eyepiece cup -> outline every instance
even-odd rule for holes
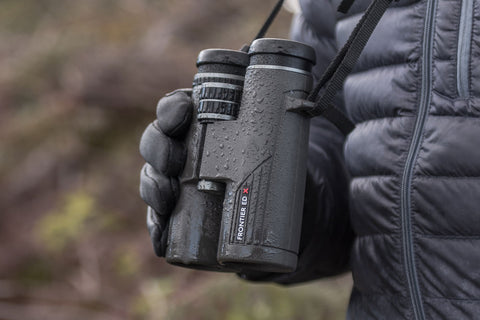
[[[316,63],[316,57],[315,52],[313,48],[307,45],[300,42],[290,40],[269,38],[262,38],[254,41],[251,46],[249,52],[250,57],[257,54],[268,54],[281,55],[293,57],[302,59],[307,61],[313,65]]]

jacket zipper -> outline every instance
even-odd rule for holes
[[[404,252],[404,265],[411,302],[416,320],[424,320],[425,316],[418,278],[416,270],[413,233],[412,229],[411,204],[411,190],[413,170],[418,154],[420,148],[422,135],[426,120],[431,99],[432,83],[431,79],[435,14],[436,14],[437,0],[427,0],[427,5],[424,29],[423,43],[422,82],[420,102],[411,143],[408,153],[402,178],[401,189],[401,204],[402,236]]]
[[[469,58],[470,54],[473,17],[473,0],[463,0],[462,5],[459,29],[457,57],[457,89],[459,98],[464,99],[469,98]]]

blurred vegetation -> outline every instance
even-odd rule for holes
[[[240,320],[261,320],[274,319],[279,320],[300,319],[343,319],[345,315],[345,302],[350,292],[344,288],[349,285],[347,279],[338,279],[334,281],[321,281],[315,284],[293,287],[287,289],[274,285],[255,284],[247,283],[230,275],[220,274],[204,276],[201,281],[196,280],[197,273],[187,271],[179,271],[176,275],[167,279],[160,279],[149,282],[142,290],[142,294],[135,302],[133,309],[140,318],[151,319],[158,319],[158,314],[162,314],[165,319],[179,320],[185,319]],[[179,294],[178,288],[189,286],[189,291]]]
[[[0,319],[228,319],[343,319],[351,285],[349,276],[286,289],[278,286],[248,284],[231,275],[209,273],[173,268],[154,256],[145,226],[145,206],[138,196],[138,174],[143,162],[137,150],[142,131],[155,115],[156,100],[168,91],[191,84],[197,53],[202,49],[212,47],[238,48],[254,36],[274,1],[235,0],[218,2],[213,0],[1,0],[0,5],[0,191],[0,290]],[[270,32],[270,36],[287,37],[291,15],[284,10]]]
[[[60,251],[70,242],[81,237],[82,233],[86,232],[86,220],[93,214],[94,204],[94,199],[86,194],[84,193],[75,193],[69,195],[64,204],[60,210],[46,215],[40,219],[36,228],[39,233],[40,241],[44,243],[47,249],[55,251]]]

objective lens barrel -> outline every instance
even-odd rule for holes
[[[309,119],[295,113],[286,111],[287,96],[298,98],[305,98],[311,90],[313,80],[310,72],[315,60],[315,54],[312,48],[299,42],[276,39],[260,39],[253,42],[250,49],[250,63],[245,76],[245,84],[237,120],[226,123],[216,122],[208,125],[204,146],[205,150],[212,150],[209,157],[202,159],[200,179],[226,182],[225,199],[223,205],[222,221],[219,244],[218,261],[228,267],[245,271],[290,272],[295,270],[299,246],[306,175],[306,163],[309,129]],[[224,149],[219,149],[218,145],[224,145]]]

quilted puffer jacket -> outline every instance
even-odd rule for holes
[[[480,7],[480,0],[403,0],[393,3],[380,22],[351,75],[345,80],[343,99],[338,99],[337,106],[344,109],[357,126],[344,142],[340,134],[322,118],[312,120],[306,211],[324,211],[307,232],[317,245],[311,249],[303,238],[299,269],[293,278],[280,280],[287,283],[335,274],[350,266],[353,273],[354,285],[348,312],[348,319],[480,319]],[[318,52],[315,76],[319,77],[340,46],[345,42],[370,0],[357,0],[347,15],[336,14],[337,0],[300,0],[301,12],[295,19],[292,31],[293,39],[310,44]],[[345,206],[347,195],[350,209]]]

